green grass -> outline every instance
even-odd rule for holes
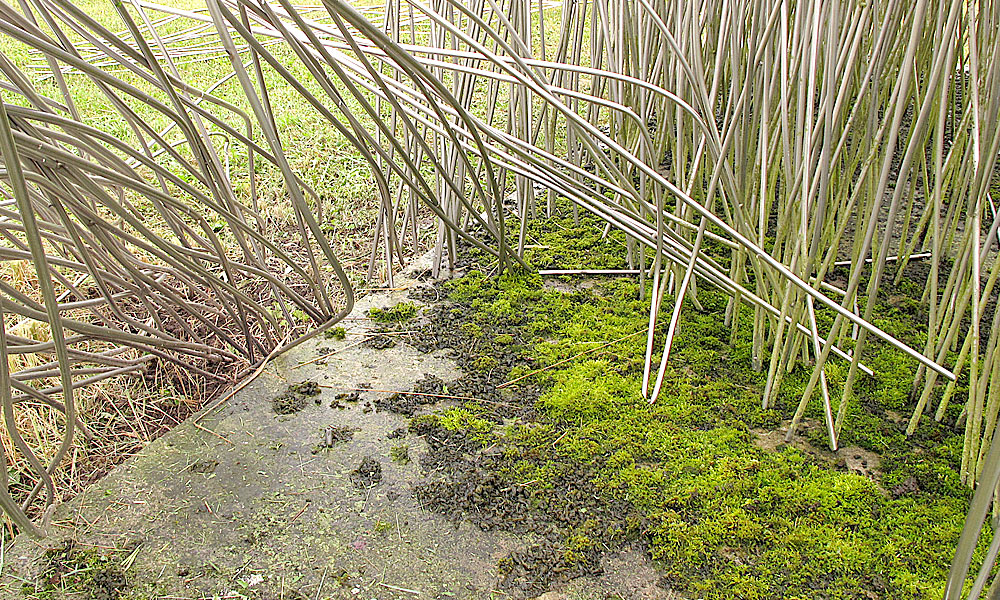
[[[330,242],[359,281],[358,266],[365,266],[377,210],[375,188],[369,172],[355,149],[294,90],[271,69],[264,70],[283,146],[291,165],[322,199],[324,229]],[[149,378],[117,378],[84,388],[74,395],[82,418],[97,434],[93,443],[76,438],[80,451],[73,467],[69,461],[54,475],[63,498],[79,490],[83,482],[125,458],[168,427],[189,414],[205,397],[203,381],[168,366],[151,370]],[[257,155],[257,197],[251,197],[246,148],[212,135],[221,159],[229,164],[230,181],[238,201],[245,206],[259,204],[267,233],[275,243],[294,254],[301,249],[301,240],[295,233],[295,218],[279,171]],[[90,79],[77,71],[66,74],[67,87],[84,123],[107,132],[137,148],[138,140],[112,103]],[[64,426],[61,416],[26,402],[18,412],[19,430],[44,460],[59,446]],[[63,97],[54,80],[32,66],[45,64],[41,56],[8,35],[0,35],[0,51],[27,75],[36,92],[63,103]],[[229,59],[216,54],[212,57],[195,56],[182,59],[176,64],[184,81],[197,89],[207,90],[233,69]],[[34,269],[29,261],[6,261],[0,264],[0,278],[33,297],[39,297]],[[74,4],[115,33],[126,28],[109,0],[82,0]],[[149,200],[128,192],[125,197],[157,235],[177,242]],[[276,45],[268,48],[315,95],[321,90],[289,48]],[[160,132],[172,121],[139,101],[125,99],[130,109]],[[235,77],[212,93],[249,113],[250,108]],[[25,495],[34,481],[20,470],[27,468],[23,457],[14,452],[10,476],[17,494]],[[117,77],[169,105],[168,98],[136,75],[119,68],[111,68]],[[207,214],[224,244],[237,255],[234,239],[216,214]],[[48,335],[46,327],[30,322],[15,331],[45,341]],[[238,130],[244,131],[242,121],[232,114],[212,106],[211,111]],[[170,35],[190,26],[191,22],[181,20],[158,28],[159,34]],[[172,0],[169,5],[187,10],[205,6],[197,0]],[[190,183],[193,178],[178,165],[161,158],[167,168]],[[170,190],[180,202],[189,202],[198,213],[208,212],[171,186]],[[1,94],[4,102],[24,104],[25,98],[6,91]],[[30,366],[36,355],[20,355],[13,369]],[[183,139],[176,128],[165,136],[170,142],[179,142]],[[7,328],[11,330],[20,318],[7,311]],[[130,250],[154,263],[156,259],[133,245]],[[153,187],[158,185],[151,172],[138,170]],[[258,127],[253,134],[260,146],[268,147]],[[305,313],[294,310],[291,316],[299,322],[307,321]],[[185,159],[191,160],[186,144],[176,148]],[[108,348],[97,343],[86,349],[101,351]],[[82,37],[69,33],[72,42],[80,42]],[[275,303],[274,309],[279,319],[284,319]],[[349,99],[347,105],[356,110],[356,103]],[[131,7],[136,22],[142,22]],[[105,213],[111,223],[118,220]],[[208,124],[211,133],[220,131]]]
[[[358,152],[314,109],[272,69],[265,68],[265,77],[283,147],[293,168],[322,198],[327,223],[332,237],[354,238],[359,230],[367,231],[376,216],[375,184]],[[69,90],[84,122],[134,145],[137,141],[131,129],[110,102],[86,75],[72,71],[66,77]],[[280,172],[258,156],[254,164],[258,175],[257,199],[265,215],[278,223],[289,222],[293,217]],[[180,59],[178,65],[183,80],[197,89],[207,90],[223,76],[232,72],[231,62],[223,55],[216,54],[210,57],[197,56]],[[29,66],[44,64],[41,57],[13,38],[2,36],[0,50],[34,79],[36,91],[61,101],[62,97],[53,79],[39,77],[40,71]],[[232,183],[238,197],[249,205],[251,201],[247,154],[241,145],[216,143],[221,153],[228,146]],[[292,51],[282,44],[268,48],[312,94],[321,95],[321,89]],[[103,25],[116,32],[125,28],[109,0],[82,0],[76,4]],[[238,81],[232,77],[212,94],[252,114]],[[129,107],[159,131],[172,123],[169,119],[142,103],[130,100]],[[124,81],[169,104],[168,99],[136,75],[116,67],[112,72]],[[245,126],[236,116],[213,107],[213,112],[239,131],[245,132]],[[162,36],[174,33],[191,25],[191,21],[179,20],[157,29]],[[176,8],[192,9],[205,6],[196,0],[178,0],[170,4]],[[5,101],[18,103],[24,100],[4,92]],[[266,148],[265,141],[258,128],[254,139]],[[181,138],[175,129],[167,138],[178,142]],[[361,110],[357,103],[349,99],[348,106],[354,110]],[[180,146],[179,151],[187,157],[185,146]],[[149,12],[152,19],[159,13]],[[71,35],[75,42],[80,36]]]

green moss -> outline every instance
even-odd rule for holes
[[[35,585],[25,584],[25,593],[40,598],[47,598],[70,594],[91,600],[117,600],[123,597],[129,587],[123,568],[113,555],[99,551],[96,547],[84,547],[71,540],[67,540],[60,546],[47,550],[43,556],[40,570]]]
[[[473,360],[472,364],[475,369],[479,371],[488,372],[496,368],[499,364],[496,358],[484,355],[480,355]]]
[[[419,310],[416,304],[408,302],[402,302],[386,309],[375,307],[368,310],[368,317],[376,322],[383,323],[396,323],[406,321],[414,317],[418,314]]]
[[[474,437],[483,439],[485,435],[493,431],[495,423],[481,417],[476,407],[471,404],[464,407],[455,407],[447,409],[436,415],[438,423],[447,430],[469,432]]]
[[[519,342],[530,362],[490,364],[500,381],[535,373],[510,389],[514,397],[540,386],[543,390],[530,417],[511,423],[478,407],[452,408],[433,417],[438,424],[502,449],[495,467],[500,489],[525,489],[527,508],[558,524],[562,564],[583,560],[594,548],[623,539],[643,540],[671,585],[688,598],[939,598],[970,494],[957,476],[963,437],[951,427],[926,418],[913,438],[904,436],[905,423],[890,416],[911,412],[910,387],[916,364],[890,348],[873,342],[863,359],[877,374],[857,380],[840,443],[878,453],[882,464],[872,477],[844,470],[837,461],[818,458],[826,442],[823,426],[806,435],[814,447],[764,449],[758,433],[777,430],[798,404],[810,371],[800,366],[784,376],[774,408],[760,407],[765,374],[752,369],[752,310],[739,310],[732,328],[722,325],[728,297],[701,282],[698,294],[702,312],[685,305],[658,401],[651,405],[641,394],[649,292],[641,302],[638,285],[630,279],[605,280],[592,289],[567,293],[545,287],[536,275],[512,272],[495,279],[475,270],[447,285],[461,327],[492,340],[494,351]],[[622,244],[613,236],[602,240],[599,229],[585,217],[579,225],[566,218],[544,232],[533,228],[528,258],[537,267],[619,268],[626,265]],[[876,306],[876,324],[910,344],[922,344],[920,286],[901,285]],[[595,507],[569,497],[576,488],[585,488],[599,506],[616,507],[583,527],[580,506]],[[832,390],[841,391],[849,366],[833,360],[826,369]],[[809,404],[806,418],[822,422],[820,402]],[[821,310],[816,318],[828,328],[833,316]],[[573,518],[561,522],[556,515],[573,512]],[[654,347],[663,347],[660,331]]]
[[[410,462],[409,447],[408,445],[399,445],[392,448],[390,452],[390,456],[393,461],[400,464],[407,464]]]
[[[465,334],[475,338],[479,338],[483,335],[483,331],[481,326],[475,323],[471,322],[466,322],[461,325],[461,329]]]
[[[494,343],[502,346],[506,346],[511,345],[515,343],[514,337],[510,334],[499,334],[494,337]]]
[[[342,340],[346,338],[346,332],[345,328],[341,326],[337,326],[327,330],[324,334],[327,339]]]

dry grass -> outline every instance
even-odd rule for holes
[[[66,500],[193,413],[232,384],[251,365],[245,360],[218,362],[188,359],[190,365],[211,373],[211,377],[154,356],[140,371],[107,379],[75,390],[74,397],[81,423],[88,429],[51,475],[59,500]],[[299,94],[276,85],[272,100],[283,109],[278,116],[286,137],[290,162],[317,194],[324,232],[353,281],[362,282],[367,275],[378,206],[372,180],[359,166],[358,154],[345,139],[328,130]],[[258,164],[255,197],[246,174],[247,155],[227,145],[228,171],[236,197],[245,203],[257,202],[264,217],[262,227],[276,244],[301,264],[308,264],[295,224],[296,217],[285,192],[283,175],[271,164]],[[45,465],[52,459],[65,434],[66,424],[62,413],[30,397],[14,405],[14,423],[23,440]],[[83,121],[135,145],[134,133],[116,115],[112,106],[87,77],[70,73],[66,79]],[[40,54],[6,36],[0,36],[0,50],[32,78],[38,92],[59,98],[59,91]],[[9,462],[8,477],[11,493],[19,502],[25,499],[39,480],[23,454],[17,450],[6,427],[0,430],[0,440]],[[209,89],[230,64],[224,56],[196,56],[177,65],[186,81],[197,88]],[[0,279],[38,303],[43,302],[34,267],[29,260],[0,260]],[[23,318],[7,312],[4,323],[7,333],[40,342],[51,342],[51,330],[46,322]],[[109,28],[121,29],[122,23],[108,1],[88,0],[76,4]],[[10,354],[7,367],[13,374],[56,360],[51,352]],[[128,191],[124,197],[148,216],[148,222],[166,237],[171,233],[146,199]],[[238,85],[231,81],[214,90],[219,97],[246,107]],[[109,342],[90,340],[73,347],[88,352],[102,352],[117,347]],[[86,300],[56,282],[55,293],[65,301]],[[272,302],[265,288],[244,290],[267,306]],[[137,77],[119,73],[126,82],[153,93],[151,86]],[[171,123],[154,112],[141,113],[158,129]],[[303,74],[293,54],[275,49],[289,67]],[[148,319],[144,305],[125,301],[127,311]],[[85,309],[63,313],[68,317],[94,321],[95,316]],[[59,386],[58,376],[34,380],[34,387]],[[144,355],[135,349],[126,349],[118,358],[137,361]],[[98,297],[98,292],[90,281],[78,288],[85,296]],[[293,326],[308,327],[306,315],[292,312]],[[170,3],[177,8],[191,9],[204,4],[185,0]],[[44,507],[35,502],[27,505],[28,516],[38,517]],[[170,35],[183,27],[181,22],[159,28],[162,35]],[[222,238],[233,258],[238,257],[232,236]],[[2,523],[11,535],[16,529],[6,514]],[[5,92],[4,101],[18,103],[23,99]],[[157,259],[139,250],[135,254],[154,263]],[[428,235],[417,244],[417,249],[429,247]],[[334,302],[343,303],[343,295],[334,293]],[[64,269],[64,274],[72,279],[76,274]],[[61,402],[61,392],[50,396]],[[83,39],[73,34],[74,43]],[[293,276],[288,284],[298,285]]]

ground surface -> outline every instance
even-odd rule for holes
[[[5,557],[4,583],[10,597],[100,600],[226,598],[519,598],[622,599],[707,598],[926,599],[939,597],[970,497],[958,474],[963,439],[957,402],[939,423],[926,417],[913,437],[904,435],[914,363],[893,350],[873,344],[863,358],[876,374],[859,380],[848,408],[839,452],[827,452],[821,406],[816,399],[792,443],[784,443],[784,432],[810,371],[803,365],[784,375],[773,407],[760,407],[765,374],[751,368],[751,311],[743,310],[724,326],[726,297],[706,286],[699,290],[700,307],[685,308],[660,399],[652,405],[640,394],[648,302],[630,278],[543,278],[527,272],[498,274],[490,258],[469,253],[461,277],[442,283],[409,280],[393,292],[370,297],[332,337],[305,344],[269,367],[254,383],[196,424],[189,421],[56,513],[53,535],[42,545],[21,538]],[[531,231],[527,260],[537,268],[624,268],[624,247],[617,233],[604,240],[597,223],[565,217]],[[905,276],[900,286],[887,286],[876,312],[876,324],[919,348],[922,341],[921,287]],[[833,389],[843,385],[847,367],[831,362],[826,370]],[[829,327],[830,315],[820,313],[820,327]]]
[[[460,375],[454,362],[439,351],[424,354],[403,343],[381,349],[366,336],[373,323],[364,316],[371,306],[390,306],[406,296],[405,290],[368,297],[345,324],[345,339],[322,339],[307,343],[270,365],[256,380],[198,422],[188,421],[148,446],[140,454],[55,512],[50,538],[40,542],[21,537],[7,552],[2,581],[3,597],[75,597],[111,600],[118,598],[472,598],[503,597],[499,560],[531,544],[531,537],[484,530],[464,520],[422,509],[412,490],[433,477],[419,466],[428,444],[407,430],[408,415],[375,407],[399,400],[383,390],[409,390],[428,374],[449,381]],[[671,597],[653,584],[658,576],[643,552],[626,547],[606,554],[604,574],[557,585],[575,597]],[[422,413],[455,402],[425,395],[417,403]],[[318,382],[318,389],[288,386],[305,381]]]

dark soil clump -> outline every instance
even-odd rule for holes
[[[361,460],[359,465],[351,474],[351,481],[357,486],[361,488],[370,488],[380,483],[382,479],[382,466],[376,459],[371,456],[367,456]]]
[[[83,547],[72,540],[67,540],[60,546],[46,551],[42,559],[44,560],[35,591],[26,583],[26,593],[62,590],[72,592],[88,600],[119,600],[128,589],[128,582],[122,568],[108,556],[98,552],[96,548]]]
[[[457,479],[464,471],[475,468],[473,463],[464,459],[476,451],[476,444],[465,432],[451,430],[444,427],[434,418],[425,418],[412,419],[409,429],[410,433],[424,437],[428,445],[428,452],[422,455],[420,462],[425,472],[439,472],[449,475],[450,482],[437,481],[417,487],[415,491],[422,505],[434,508],[440,506],[440,512],[448,512],[448,507],[444,506],[444,500],[435,500],[434,496],[444,495],[433,491],[434,488],[459,486]],[[454,517],[459,518],[461,516],[451,513]],[[424,491],[426,487],[431,491]]]
[[[290,385],[288,389],[288,392],[310,397],[312,397],[320,394],[321,390],[319,384],[312,380]]]
[[[356,402],[360,400],[360,393],[356,391],[350,392],[340,393],[335,396],[335,400],[351,403]]]
[[[314,448],[312,453],[315,454],[322,450],[331,448],[338,444],[350,441],[353,437],[356,430],[350,427],[330,426],[323,430],[322,435],[322,441]]]
[[[914,495],[920,491],[920,486],[918,480],[914,477],[910,476],[891,490],[892,495],[897,498],[901,496]]]
[[[375,334],[364,341],[363,346],[378,350],[382,350],[394,347],[396,343],[392,336]]]
[[[288,387],[286,391],[272,400],[273,411],[277,414],[285,415],[297,413],[302,410],[307,404],[309,398],[316,398],[318,404],[318,397],[321,392],[319,385],[313,381],[308,381],[300,383],[293,384]]]
[[[408,298],[429,304],[433,304],[439,302],[443,296],[437,285],[423,285],[412,288],[408,293]]]
[[[499,570],[503,577],[502,584],[503,589],[521,591],[532,595],[545,592],[548,588],[547,582],[590,575],[600,575],[603,571],[600,565],[598,553],[580,559],[549,543],[533,545],[523,551],[512,553],[500,561]]]
[[[195,473],[208,474],[213,473],[220,462],[216,460],[199,460],[188,467],[188,470]]]
[[[360,401],[360,393],[356,391],[351,392],[346,392],[337,394],[331,403],[330,408],[345,409],[348,407],[343,403],[354,403]]]
[[[628,502],[611,502],[591,492],[593,473],[585,465],[577,465],[552,480],[552,487],[559,492],[553,495],[552,488],[513,483],[503,475],[527,458],[522,456],[506,456],[494,447],[483,447],[463,432],[452,431],[435,424],[429,419],[415,419],[410,431],[425,437],[430,450],[420,459],[424,471],[441,473],[446,477],[414,487],[414,494],[421,505],[440,514],[452,517],[456,524],[465,518],[484,530],[500,530],[536,536],[541,540],[525,550],[511,553],[500,561],[503,590],[518,597],[533,596],[545,592],[554,581],[599,574],[602,549],[596,541],[618,543],[640,539],[641,519]]]
[[[446,387],[442,379],[434,375],[424,374],[423,378],[415,382],[413,393],[400,392],[392,394],[384,398],[375,399],[375,406],[380,410],[384,410],[406,416],[413,416],[423,406],[437,403],[442,399],[441,395],[445,393]]]

